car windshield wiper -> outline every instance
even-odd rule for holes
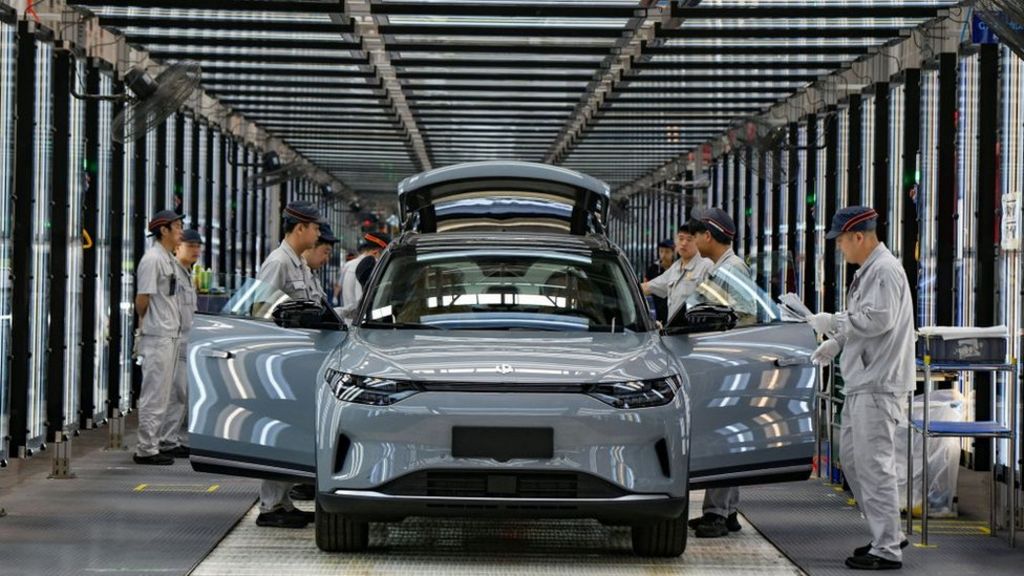
[[[431,329],[436,330],[441,329],[439,326],[421,323],[401,322],[394,322],[372,321],[363,321],[359,326],[369,328],[402,329]]]

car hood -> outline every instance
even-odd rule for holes
[[[369,329],[354,328],[342,346],[336,366],[339,370],[359,375],[429,382],[506,383],[583,383],[616,382],[663,377],[678,372],[656,333],[587,333],[574,334],[543,332],[406,330]]]

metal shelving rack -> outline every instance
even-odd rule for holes
[[[930,353],[930,342],[926,338],[924,358],[918,360],[918,369],[924,371],[923,396],[923,419],[917,420],[912,419],[913,401],[913,392],[908,407],[908,421],[907,480],[907,535],[913,534],[913,516],[912,512],[913,492],[913,435],[915,431],[922,434],[922,481],[921,488],[922,500],[921,545],[926,546],[928,542],[928,438],[957,437],[1004,439],[1009,441],[1009,465],[1007,469],[1007,479],[1009,506],[1009,545],[1015,548],[1017,502],[1016,471],[1017,439],[1019,435],[1016,405],[1016,389],[1019,378],[1017,359],[1011,358],[1009,363],[932,361]],[[1009,372],[1009,378],[1004,388],[1004,400],[1010,408],[1010,422],[988,421],[974,422],[930,421],[929,400],[933,372]],[[995,467],[993,465],[990,511],[990,528],[992,536],[996,536],[996,493],[997,485]]]

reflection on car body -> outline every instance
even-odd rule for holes
[[[725,270],[710,281],[692,310],[714,303],[741,320],[732,330],[680,314],[662,331],[653,326],[624,254],[604,236],[608,194],[605,184],[565,169],[503,161],[451,167],[409,179],[400,188],[406,230],[382,256],[354,325],[347,330],[326,317],[296,321],[280,299],[253,285],[239,292],[222,315],[201,317],[191,347],[192,461],[196,469],[272,478],[316,478],[316,543],[326,551],[354,551],[368,546],[367,523],[394,521],[411,515],[580,517],[633,526],[634,550],[642,555],[673,556],[684,551],[689,488],[807,477],[813,443],[811,408],[817,373],[807,361],[814,342],[807,325],[783,323],[774,304],[752,280]],[[492,212],[481,209],[488,201],[499,207]]]

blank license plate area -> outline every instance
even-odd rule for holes
[[[516,458],[553,458],[553,428],[487,427],[452,427],[452,456],[460,458],[492,458],[499,461],[505,461]]]

